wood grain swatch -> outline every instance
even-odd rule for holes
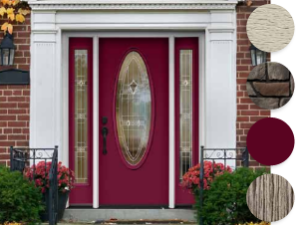
[[[259,177],[251,183],[248,189],[247,194],[247,204],[252,214],[261,220],[268,222],[273,222],[282,219],[288,215],[291,210],[293,206],[294,200],[294,193],[292,187],[286,179],[278,175],[274,174],[266,174]]]

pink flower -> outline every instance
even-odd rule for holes
[[[214,178],[221,175],[226,171],[230,173],[232,172],[232,169],[228,166],[225,167],[222,163],[213,163],[210,161],[204,161],[204,180],[203,178],[204,189],[209,189],[212,182],[213,182]],[[200,184],[200,172],[201,164],[198,164],[193,167],[189,168],[188,172],[184,174],[182,179],[181,186],[189,190],[193,190],[195,188],[199,188]]]
[[[35,165],[34,165],[24,171],[24,176],[28,178],[30,180],[34,180],[36,186],[42,188],[42,192],[45,193],[47,189],[49,189],[50,184],[49,177],[49,172],[51,168],[51,162],[46,162],[42,161]],[[71,189],[74,187],[75,179],[74,172],[68,168],[62,165],[62,162],[58,162],[57,169],[58,173],[57,178],[59,186],[59,191],[65,191],[65,188]]]

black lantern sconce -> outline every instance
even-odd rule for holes
[[[10,69],[2,70],[0,72],[0,85],[26,85],[30,84],[30,78],[29,71],[26,71],[17,69],[9,68]],[[16,48],[13,42],[13,35],[11,34],[7,31],[0,45],[0,65],[3,66],[12,66],[14,62],[14,60],[15,52]]]
[[[0,48],[0,65],[3,66],[12,66],[14,62],[15,48],[16,50],[16,48],[13,42],[13,35],[11,34],[7,31],[1,43]]]
[[[250,49],[252,64],[254,66],[256,66],[260,64],[266,63],[267,53],[262,51],[257,48],[252,44],[251,43]]]

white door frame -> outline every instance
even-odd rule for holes
[[[32,8],[31,25],[31,85],[30,108],[30,147],[36,148],[59,145],[59,159],[68,167],[68,81],[68,72],[65,67],[68,61],[68,45],[66,41],[69,35],[89,36],[94,38],[94,66],[93,71],[95,81],[97,81],[98,66],[98,37],[120,37],[121,33],[113,31],[123,31],[122,37],[131,37],[134,33],[138,36],[169,37],[170,55],[174,55],[174,37],[189,34],[200,37],[200,72],[200,90],[204,92],[200,98],[200,144],[210,148],[231,148],[236,147],[236,19],[235,7],[238,0],[169,0],[165,1],[157,0],[95,0],[91,1],[71,0],[32,0],[28,2]],[[173,209],[175,205],[174,146],[174,99],[170,99],[170,114],[169,163],[169,207]],[[99,205],[97,187],[99,181],[96,173],[98,172],[97,164],[98,130],[95,126],[94,134],[97,138],[94,138],[94,177],[95,181],[93,205],[96,209]],[[170,97],[174,96],[174,58],[170,57],[169,61]],[[96,97],[95,100],[94,118],[95,124],[98,120],[98,102]],[[97,82],[95,82],[94,95],[98,97]]]
[[[204,71],[205,63],[204,59],[205,51],[205,35],[204,31],[200,31],[196,32],[149,32],[145,33],[139,32],[83,32],[64,32],[62,35],[62,52],[63,57],[62,60],[62,74],[65,74],[62,85],[64,90],[63,97],[63,102],[69,102],[69,95],[68,97],[69,90],[68,83],[69,85],[69,68],[69,38],[74,37],[88,37],[93,38],[93,122],[93,202],[93,207],[98,209],[99,205],[99,125],[99,68],[99,38],[124,38],[128,37],[135,38],[144,38],[151,37],[156,38],[163,37],[169,39],[169,208],[175,208],[175,192],[176,188],[175,183],[176,180],[175,175],[175,102],[175,50],[175,38],[180,37],[199,37],[199,69],[199,86],[200,90],[199,95],[200,102],[199,109],[204,109]],[[204,131],[204,111],[202,110],[199,114],[199,129],[203,135],[199,136],[200,145],[204,142]],[[66,133],[65,137],[69,137],[68,132],[69,113],[68,104],[65,103],[63,125],[66,129],[63,131]],[[68,140],[64,140],[63,154],[62,159],[65,165],[69,163],[69,151]]]

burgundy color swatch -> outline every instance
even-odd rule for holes
[[[247,144],[248,150],[251,156],[257,161],[262,164],[267,165],[276,165],[281,163],[285,161],[291,154],[293,150],[295,142],[293,132],[287,124],[281,120],[274,118],[266,118],[258,121],[250,128],[247,138]]]

